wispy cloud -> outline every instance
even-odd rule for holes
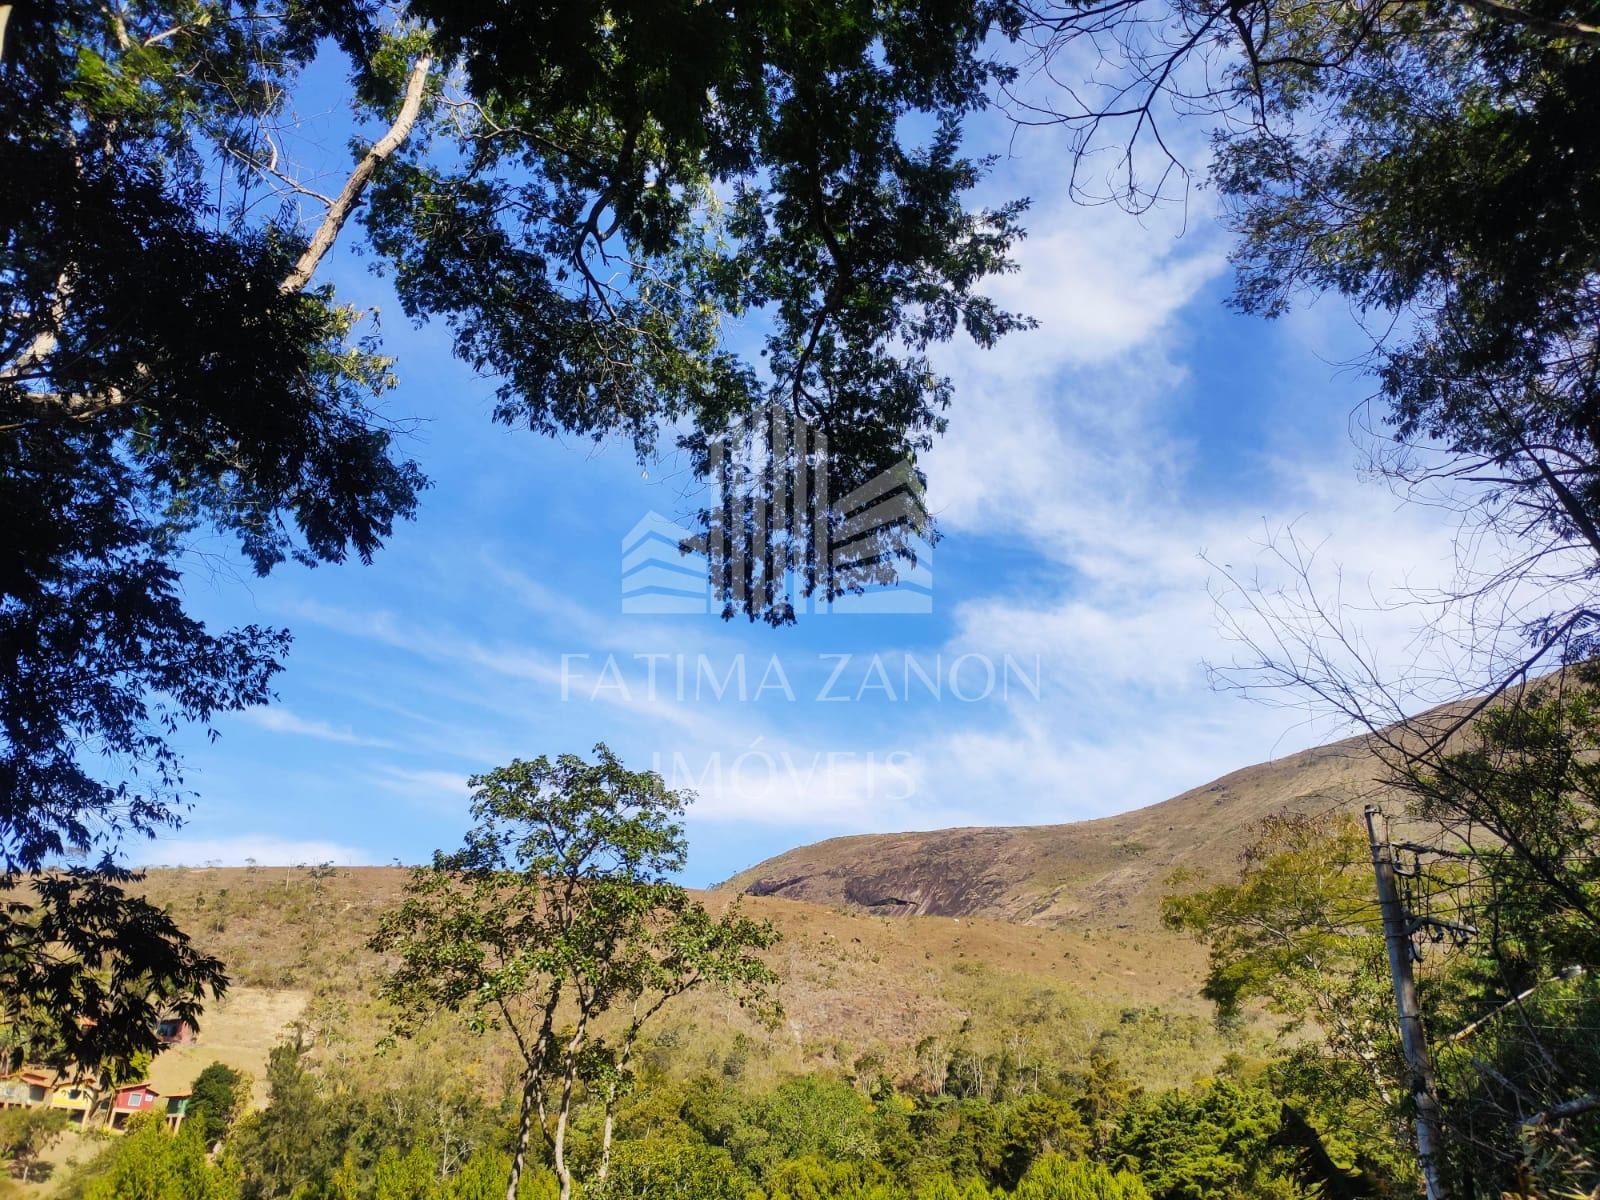
[[[263,730],[346,745],[386,749],[398,749],[398,744],[388,739],[357,733],[348,726],[339,726],[325,721],[304,717],[281,705],[245,709],[238,714],[238,719]]]
[[[565,702],[576,691],[593,703],[621,710],[642,721],[671,726],[690,734],[710,734],[722,723],[706,713],[636,689],[597,686],[596,673],[604,671],[607,654],[603,648],[596,652],[547,649],[513,641],[489,641],[454,632],[435,623],[427,627],[387,611],[355,611],[315,602],[297,602],[292,609],[299,618],[350,636],[369,639],[442,665],[539,686],[538,700]],[[625,634],[613,634],[612,645],[649,646],[645,633],[630,626]],[[516,602],[520,584],[502,597],[508,607]],[[520,698],[519,709],[530,708],[529,697]],[[513,577],[508,576],[501,582],[510,586]]]
[[[374,785],[390,793],[441,812],[452,814],[465,813],[470,792],[467,774],[435,769],[414,769],[380,763],[370,771],[369,778]]]
[[[1198,306],[1226,271],[1222,232],[1196,212],[1158,211],[1139,221],[1115,209],[1056,207],[1040,212],[1020,253],[1021,269],[999,288],[1002,300],[1039,318],[1041,329],[1013,337],[992,353],[952,346],[945,361],[958,386],[950,433],[929,455],[930,501],[947,535],[1019,546],[1032,560],[1022,591],[986,587],[940,600],[955,607],[946,654],[1011,652],[1042,663],[1044,704],[1013,704],[1003,720],[984,728],[943,718],[915,748],[916,767],[937,808],[966,807],[978,821],[1068,820],[1119,811],[1158,800],[1270,754],[1343,732],[1212,690],[1205,665],[1228,661],[1234,652],[1219,618],[1216,591],[1227,584],[1217,565],[1274,587],[1266,543],[1287,528],[1321,549],[1316,567],[1323,586],[1344,586],[1375,647],[1398,656],[1409,649],[1417,616],[1397,604],[1410,590],[1444,582],[1454,568],[1447,517],[1400,500],[1355,472],[1356,449],[1333,432],[1293,451],[1275,443],[1274,414],[1297,435],[1339,423],[1317,419],[1342,403],[1323,363],[1308,360],[1299,378],[1282,378],[1280,395],[1256,396],[1264,419],[1230,446],[1249,467],[1226,486],[1203,486],[1205,431],[1186,402],[1191,366],[1211,350],[1196,334],[1209,318]],[[1199,399],[1202,412],[1224,412],[1231,397],[1211,393]]]

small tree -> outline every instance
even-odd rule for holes
[[[674,998],[709,983],[767,1012],[774,975],[755,954],[778,940],[769,924],[748,919],[736,905],[715,917],[670,878],[684,866],[686,846],[680,818],[687,796],[669,790],[654,772],[630,772],[603,743],[592,764],[575,755],[520,761],[472,778],[474,826],[461,849],[414,871],[403,903],[384,919],[372,945],[398,959],[382,991],[398,1009],[394,1030],[403,1036],[439,1010],[464,1013],[475,1032],[496,1026],[511,1032],[523,1062],[519,1124],[506,1196],[515,1200],[535,1119],[548,1143],[563,1200],[571,1196],[572,1174],[566,1151],[567,1134],[580,1085],[604,1099],[606,1114],[600,1177],[607,1171],[614,1105],[631,1081],[631,1051],[643,1027]]]
[[[1410,1118],[1404,1104],[1406,1074],[1393,1021],[1392,999],[1379,916],[1371,888],[1370,849],[1364,832],[1348,813],[1333,811],[1310,816],[1284,812],[1261,821],[1236,879],[1165,899],[1161,910],[1169,928],[1188,933],[1210,948],[1210,966],[1202,993],[1217,1005],[1219,1019],[1230,1022],[1258,1003],[1282,1020],[1283,1054],[1272,1067],[1273,1088],[1284,1106],[1274,1119],[1284,1122],[1276,1140],[1301,1151],[1299,1170],[1307,1181],[1381,1191],[1411,1173]],[[1161,1108],[1145,1106],[1144,1119]]]
[[[1309,1024],[1323,1031],[1331,1048],[1361,1064],[1374,1093],[1388,1105],[1398,1072],[1379,914],[1371,892],[1370,850],[1357,822],[1345,813],[1304,816],[1287,812],[1267,817],[1256,829],[1257,837],[1245,851],[1238,878],[1194,892],[1171,895],[1162,902],[1162,918],[1169,928],[1190,934],[1210,948],[1210,964],[1202,994],[1217,1005],[1220,1018],[1235,1019],[1246,1005],[1259,1000],[1286,1022],[1287,1032],[1296,1033]]]
[[[29,1182],[41,1156],[59,1138],[66,1128],[68,1116],[66,1110],[41,1108],[20,1108],[0,1112],[0,1151],[15,1173],[25,1182]]]
[[[192,1085],[190,1101],[191,1120],[200,1123],[207,1146],[214,1146],[223,1138],[242,1112],[250,1092],[250,1081],[248,1076],[220,1062],[214,1062],[202,1070]]]
[[[416,1144],[403,1156],[395,1146],[386,1147],[379,1156],[374,1170],[373,1200],[427,1200],[436,1193],[434,1189],[438,1178],[438,1164],[424,1145]]]
[[[1148,1192],[1165,1200],[1216,1200],[1237,1196],[1268,1197],[1292,1195],[1293,1154],[1279,1146],[1280,1104],[1270,1093],[1258,1087],[1242,1087],[1224,1079],[1200,1084],[1193,1089],[1164,1092],[1133,1106],[1121,1121],[1110,1163],[1118,1170],[1135,1172]],[[1019,1190],[1019,1200],[1034,1200],[1054,1193]]]
[[[84,1184],[81,1194],[85,1200],[237,1200],[239,1193],[235,1176],[227,1165],[209,1162],[199,1128],[188,1124],[173,1137],[159,1116],[148,1114],[134,1118],[101,1168]]]

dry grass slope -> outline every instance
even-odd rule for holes
[[[818,1067],[849,1069],[865,1054],[909,1070],[915,1045],[926,1036],[954,1038],[962,1028],[997,1037],[1022,1009],[1053,1014],[1075,1039],[1069,1053],[1084,1052],[1103,1029],[1117,1027],[1131,1058],[1145,1060],[1160,1077],[1185,1078],[1212,1065],[1222,1046],[1196,993],[1205,958],[1201,949],[1160,929],[1139,931],[1045,928],[985,919],[928,917],[907,921],[773,897],[749,897],[744,902],[753,915],[771,920],[785,936],[772,961],[782,978],[783,1024],[774,1031],[755,1026],[735,1005],[711,996],[689,998],[666,1023],[674,1070],[720,1069],[732,1043],[741,1039],[773,1073]],[[175,913],[204,947],[227,962],[240,997],[277,994],[294,1007],[324,1058],[385,1072],[375,1049],[385,1018],[375,992],[385,964],[365,946],[381,912],[398,900],[407,873],[394,868],[356,868],[315,880],[304,870],[170,869],[150,872],[146,892]],[[171,1071],[241,1054],[226,1006],[203,1024],[200,1040]],[[494,1087],[510,1061],[497,1040],[450,1036],[465,1068]],[[1174,1021],[1184,1028],[1180,1038],[1191,1050],[1160,1066],[1158,1047]],[[253,1052],[260,1054],[282,1034],[283,1022],[259,1022]],[[714,908],[733,900],[724,891],[704,896]]]
[[[789,851],[745,871],[705,897],[715,907],[742,893],[753,914],[772,920],[785,936],[772,962],[783,979],[784,1024],[777,1030],[756,1029],[731,1003],[699,996],[680,1006],[663,1039],[677,1070],[720,1069],[736,1042],[773,1073],[822,1066],[848,1070],[864,1056],[910,1071],[916,1044],[926,1038],[982,1040],[1047,1013],[1059,1053],[1084,1054],[1096,1038],[1112,1035],[1147,1082],[1177,1081],[1209,1068],[1223,1047],[1198,996],[1205,952],[1159,926],[1159,903],[1175,870],[1213,879],[1235,870],[1252,826],[1276,811],[1355,807],[1384,793],[1364,740],[1351,739],[1240,770],[1160,804],[1110,818],[1053,826],[961,829],[839,838]],[[151,872],[145,888],[230,967],[243,1006],[267,1014],[259,1021],[234,1022],[229,1007],[218,1008],[197,1047],[158,1065],[173,1081],[217,1057],[254,1067],[290,1020],[304,1024],[325,1059],[386,1072],[374,1049],[386,1019],[376,993],[385,966],[366,946],[380,914],[398,901],[408,875],[396,867],[317,872],[288,868],[170,869]],[[492,1088],[509,1067],[507,1048],[491,1037],[467,1045],[440,1025],[464,1067]]]
[[[682,1003],[662,1029],[660,1063],[668,1071],[727,1070],[734,1060],[766,1075],[821,1067],[849,1072],[868,1060],[905,1075],[916,1069],[916,1046],[925,1039],[980,1048],[1030,1029],[1057,1062],[1071,1062],[1108,1037],[1134,1072],[1150,1085],[1180,1082],[1212,1068],[1229,1043],[1213,1029],[1197,990],[1206,964],[1203,949],[1162,929],[1157,911],[1175,870],[1212,879],[1235,870],[1252,826],[1276,811],[1355,807],[1384,793],[1364,741],[1352,739],[1241,770],[1155,806],[1104,819],[1054,826],[961,829],[834,839],[790,851],[742,873],[705,897],[714,908],[741,894],[752,914],[771,920],[785,936],[772,959],[781,977],[785,1020],[775,1031],[756,1027],[732,1003],[706,995]],[[342,870],[173,868],[151,872],[145,889],[230,968],[236,990],[208,1017],[199,1045],[159,1059],[155,1072],[172,1088],[216,1058],[259,1074],[268,1049],[293,1022],[305,1029],[325,1063],[395,1079],[445,1060],[492,1090],[505,1082],[510,1048],[493,1036],[473,1040],[446,1019],[398,1059],[377,1053],[386,1018],[376,990],[386,965],[366,947],[380,915],[399,900],[408,873],[395,867]]]
[[[749,868],[720,886],[725,890],[786,898],[886,915],[976,916],[1035,925],[1154,930],[1167,879],[1180,868],[1211,879],[1236,868],[1251,827],[1271,813],[1359,806],[1385,792],[1375,780],[1378,766],[1359,737],[1243,769],[1156,805],[1107,818],[1060,825],[974,828],[839,838],[797,848]]]

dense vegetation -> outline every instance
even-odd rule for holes
[[[1237,1064],[1195,1087],[1146,1095],[1111,1060],[1097,1056],[1080,1071],[1061,1069],[1040,1089],[964,1095],[952,1063],[950,1084],[925,1094],[880,1077],[848,1082],[834,1074],[804,1074],[767,1087],[750,1086],[732,1060],[720,1072],[675,1078],[648,1072],[619,1111],[619,1142],[610,1179],[579,1190],[589,1196],[699,1200],[981,1200],[1012,1195],[1021,1200],[1125,1200],[1302,1195],[1296,1150],[1265,1077]],[[67,1190],[69,1195],[145,1200],[184,1196],[327,1198],[331,1200],[453,1200],[504,1195],[515,1138],[515,1088],[496,1101],[452,1087],[442,1072],[431,1089],[375,1087],[316,1069],[302,1047],[286,1045],[272,1052],[269,1108],[236,1122],[209,1163],[200,1136],[139,1131],[117,1143]],[[574,1125],[571,1155],[579,1180],[595,1177],[603,1133],[599,1110],[586,1110]],[[548,1200],[559,1191],[547,1157],[543,1169],[528,1173],[518,1194]]]
[[[781,949],[773,924],[690,896],[666,877],[682,854],[681,799],[648,773],[629,772],[601,746],[596,757],[520,762],[480,778],[467,844],[377,897],[381,921],[356,916],[338,873],[239,873],[248,889],[206,887],[210,871],[179,875],[190,910],[217,934],[242,923],[231,953],[247,965],[271,910],[292,975],[265,958],[247,968],[278,984],[321,980],[301,1031],[270,1054],[267,1108],[246,1113],[246,1081],[219,1064],[202,1073],[184,1136],[137,1129],[65,1179],[67,1194],[94,1197],[447,1197],[516,1194],[801,1200],[1134,1197],[1406,1196],[1416,1181],[1409,1069],[1399,1053],[1366,833],[1346,809],[1282,814],[1262,823],[1231,879],[1173,878],[1163,917],[1210,950],[1202,992],[1215,1007],[1215,1030],[1179,1013],[1096,1002],[1078,986],[1050,987],[1018,966],[956,956],[922,975],[921,991],[949,1000],[960,1023],[929,1015],[891,1041],[785,1037],[767,993]],[[1572,672],[1486,713],[1432,770],[1412,772],[1406,901],[1422,917],[1420,978],[1447,1135],[1441,1171],[1463,1197],[1526,1186],[1532,1195],[1586,1194],[1595,1178],[1600,984],[1594,977],[1596,714],[1593,685]],[[800,971],[845,972],[877,963],[856,935],[822,933],[806,944]],[[20,1112],[0,1122],[19,1174],[60,1131],[60,1119]],[[1061,947],[1078,939],[1032,932],[1022,945]],[[300,958],[297,924],[326,956]],[[861,926],[911,932],[916,926],[865,916]]]
[[[1440,1175],[1454,1191],[1467,1196],[1525,1186],[1584,1195],[1596,1188],[1600,1124],[1600,981],[1595,977],[1600,891],[1600,810],[1596,804],[1596,691],[1586,670],[1547,680],[1487,714],[1442,755],[1413,766],[1401,782],[1412,797],[1416,840],[1406,843],[1401,885],[1412,926],[1425,1023],[1433,1048],[1444,1137]],[[1402,1171],[1415,1152],[1411,1136],[1413,1072],[1402,1060],[1379,913],[1372,899],[1372,858],[1366,832],[1348,811],[1271,820],[1236,881],[1168,899],[1165,918],[1208,942],[1212,963],[1205,988],[1225,1018],[1253,1001],[1316,1036],[1292,1048],[1276,1069],[1310,1100],[1306,1112],[1330,1138],[1359,1148],[1368,1167]]]
[[[909,1056],[833,1046],[834,1066],[799,1065],[781,1053],[778,979],[767,963],[780,942],[773,924],[748,917],[737,899],[714,911],[668,878],[683,859],[682,798],[651,773],[630,772],[600,745],[592,762],[574,756],[515,763],[475,779],[474,825],[461,850],[416,870],[369,940],[385,974],[368,1010],[392,1025],[381,1047],[351,1047],[352,1007],[318,1009],[326,1034],[303,1028],[269,1054],[266,1108],[243,1112],[244,1080],[218,1063],[199,1076],[191,1116],[177,1138],[155,1125],[135,1128],[66,1181],[66,1194],[139,1200],[172,1197],[423,1200],[489,1195],[798,1200],[933,1200],[1297,1196],[1335,1166],[1299,1111],[1306,1103],[1268,1061],[1214,1051],[1204,1075],[1179,1087],[1147,1088],[1116,1054],[1147,1039],[1152,1056],[1184,1052],[1191,1026],[1135,1009],[1103,1015],[1074,1042],[1053,1028],[1071,1016],[1047,991],[983,990],[981,965],[956,963],[969,1013],[956,1031],[920,1030]],[[724,1040],[653,1018],[701,991],[723,996],[724,1013],[744,1009],[743,1030]],[[500,1046],[500,1055],[473,1054],[472,1046]]]

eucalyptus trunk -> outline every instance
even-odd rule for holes
[[[525,1166],[534,1110],[536,1093],[540,1085],[539,1072],[530,1066],[526,1069],[520,1107],[518,1133],[505,1200],[516,1200],[521,1176]]]

